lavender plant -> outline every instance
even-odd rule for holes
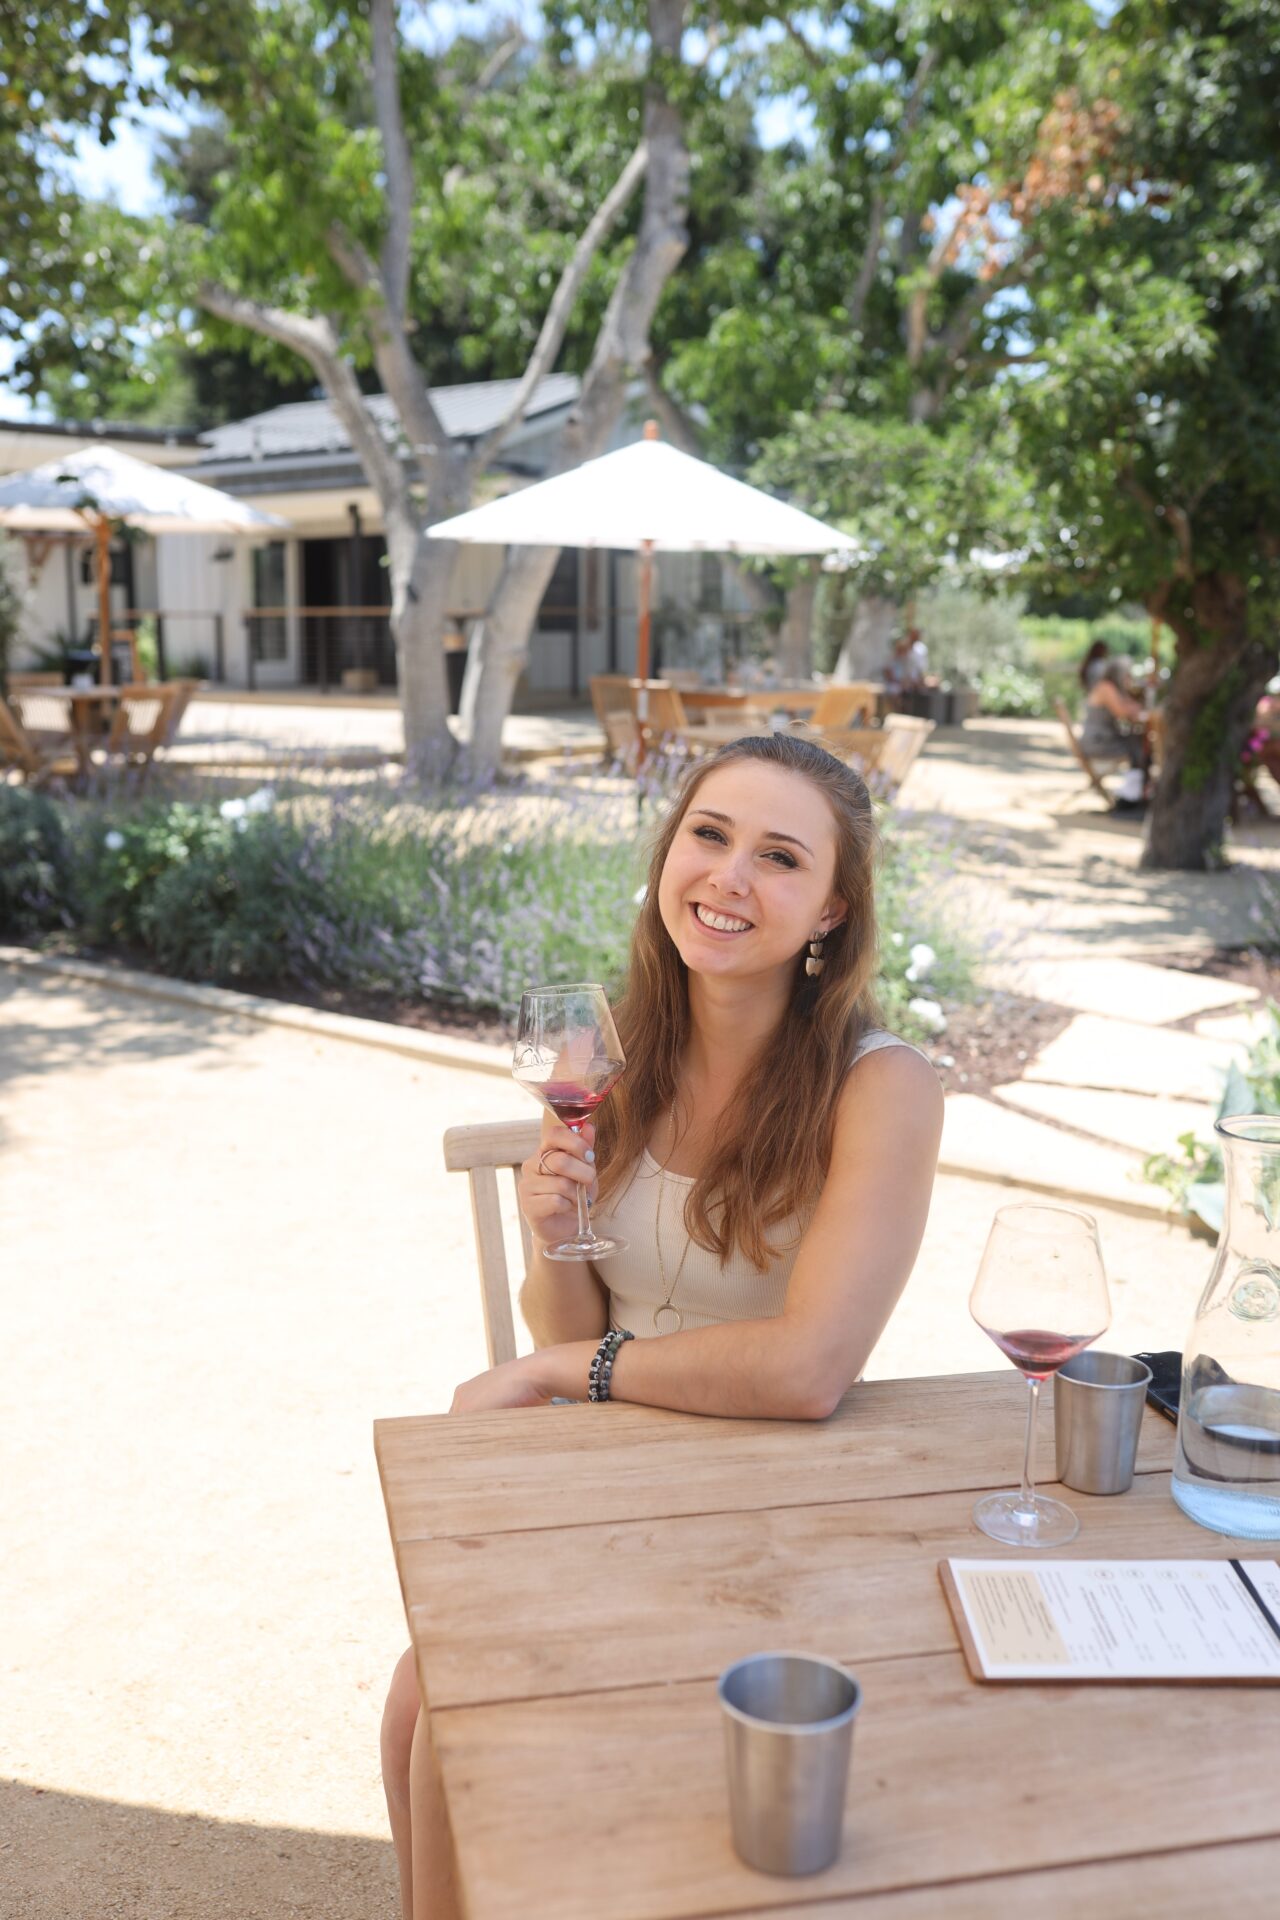
[[[0,884],[0,929],[25,938],[51,925],[70,925],[88,945],[124,953],[183,978],[270,989],[360,989],[493,1011],[510,1019],[528,982],[593,978],[615,988],[622,974],[653,822],[670,795],[667,783],[655,772],[640,810],[630,789],[535,783],[473,793],[450,803],[415,804],[379,788],[353,798],[328,792],[281,799],[268,787],[242,798],[55,806],[17,790],[7,796],[14,818],[67,846],[52,917],[5,917],[6,892]],[[910,1037],[929,1038],[945,1023],[941,1002],[971,993],[972,956],[938,909],[938,881],[949,857],[939,834],[906,831],[904,816],[894,814],[882,879],[882,999],[889,1024]],[[0,851],[8,844],[0,811]]]

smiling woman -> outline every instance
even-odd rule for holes
[[[535,1247],[520,1302],[538,1349],[459,1387],[453,1409],[465,1413],[564,1398],[621,1399],[707,1415],[809,1420],[825,1418],[858,1379],[912,1270],[926,1223],[941,1131],[942,1091],[926,1058],[881,1028],[872,990],[876,961],[874,877],[878,843],[873,809],[862,779],[820,747],[784,734],[741,739],[693,769],[659,835],[632,941],[627,987],[614,1015],[629,1066],[592,1126],[576,1134],[547,1113],[538,1152],[521,1169],[519,1196]],[[383,1723],[384,1780],[404,1885],[409,1885],[429,1798],[429,1752],[411,1655],[397,1667]],[[597,1266],[546,1259],[542,1253],[576,1225],[575,1192],[598,1186],[597,1225],[629,1244]]]

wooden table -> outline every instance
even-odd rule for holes
[[[1016,1478],[1025,1390],[1018,1375],[1000,1374],[861,1384],[823,1425],[717,1421],[616,1404],[385,1421],[374,1432],[402,1590],[431,1723],[461,1905],[472,1920],[682,1920],[767,1914],[771,1920],[1054,1920],[1158,1915],[1161,1920],[1261,1920],[1280,1909],[1280,1721],[1274,1691],[1244,1686],[981,1686],[969,1677],[935,1570],[943,1556],[1019,1557],[978,1534],[969,1517],[975,1494]],[[769,1648],[799,1648],[846,1660],[862,1680],[843,1853],[832,1870],[801,1882],[765,1877],[740,1865],[730,1845],[715,1675],[734,1658]],[[1082,1557],[1223,1557],[1249,1550],[1193,1526],[1171,1502],[1172,1425],[1148,1410],[1133,1491],[1110,1501],[1067,1493],[1083,1524],[1070,1553]],[[1040,1451],[1051,1455],[1052,1416],[1044,1409]]]

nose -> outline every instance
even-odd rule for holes
[[[750,854],[744,851],[726,853],[722,863],[716,868],[713,877],[717,890],[732,895],[744,895],[750,891]]]

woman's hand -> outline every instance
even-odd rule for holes
[[[544,1247],[571,1238],[578,1230],[576,1193],[580,1186],[590,1192],[596,1179],[592,1159],[595,1131],[589,1123],[577,1134],[548,1111],[544,1114],[539,1151],[522,1165],[517,1186],[519,1204],[535,1242]]]
[[[450,1409],[451,1413],[470,1413],[543,1404],[551,1399],[551,1394],[536,1376],[535,1356],[522,1356],[478,1375],[456,1387]]]

